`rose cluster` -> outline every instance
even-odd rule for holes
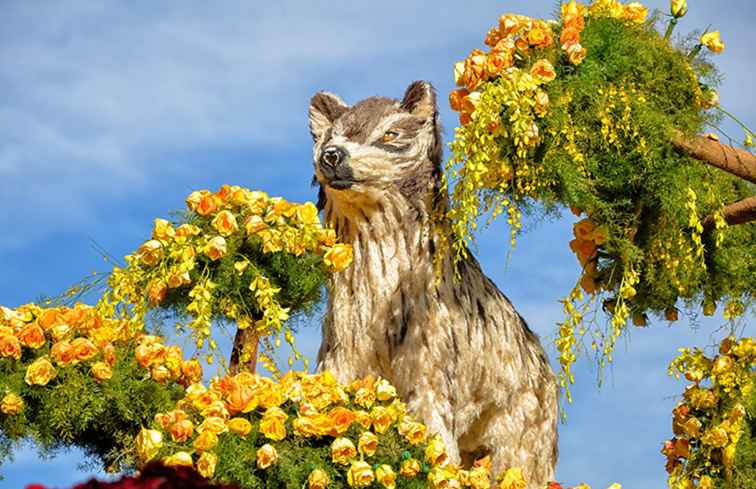
[[[679,356],[670,364],[670,374],[678,378],[682,375],[690,383],[686,388],[682,399],[673,410],[672,430],[675,436],[665,442],[661,451],[666,458],[666,468],[669,475],[670,487],[696,487],[702,489],[712,489],[720,486],[722,481],[732,482],[737,443],[744,432],[746,413],[745,400],[755,386],[753,374],[756,364],[756,342],[748,337],[739,339],[729,336],[720,343],[718,354],[712,357],[707,355],[700,349],[682,349]]]
[[[208,339],[211,349],[215,344],[211,337],[211,321],[217,318],[232,320],[242,329],[253,327],[260,336],[289,331],[283,325],[292,312],[306,307],[319,293],[322,280],[320,272],[338,272],[350,265],[352,257],[351,246],[336,242],[334,230],[322,227],[316,206],[312,203],[296,204],[263,193],[235,186],[223,185],[217,193],[206,190],[192,192],[186,199],[188,211],[182,223],[173,223],[163,219],[155,219],[151,238],[125,259],[128,266],[114,268],[109,280],[110,292],[105,303],[129,303],[136,317],[141,320],[149,310],[160,307],[178,309],[180,313],[192,317],[187,325],[193,333],[198,347],[202,348]],[[293,291],[287,289],[286,302],[281,297],[281,280],[302,281],[294,287],[303,297],[292,297]]]

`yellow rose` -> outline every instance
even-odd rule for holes
[[[447,459],[446,447],[443,441],[439,435],[435,435],[429,442],[426,448],[425,455],[427,462],[432,465],[442,465]]]
[[[516,468],[509,468],[505,473],[499,482],[498,489],[525,489],[527,484],[525,480],[521,469],[518,467]]]
[[[92,364],[90,370],[94,378],[99,381],[107,380],[112,378],[112,370],[110,366],[106,363],[102,361],[99,361]]]
[[[403,461],[400,468],[400,474],[404,477],[411,478],[416,476],[420,472],[421,468],[420,462],[414,458],[410,458]]]
[[[288,416],[283,410],[278,407],[271,407],[266,410],[260,422],[260,432],[267,438],[278,441],[283,440],[286,436],[285,422]]]
[[[343,438],[336,438],[331,445],[332,462],[347,465],[351,459],[355,458],[357,454],[356,448],[351,440],[341,437]]]
[[[308,226],[316,226],[320,225],[320,221],[317,208],[312,202],[307,202],[303,204],[296,207],[295,216],[298,222],[303,225]]]
[[[68,341],[62,340],[55,343],[50,350],[50,354],[53,359],[60,365],[66,366],[71,364],[75,361],[74,353],[73,349]]]
[[[388,430],[388,429],[394,421],[394,418],[391,412],[388,408],[381,406],[375,406],[371,412],[372,424],[374,428],[377,433],[383,433]]]
[[[199,458],[197,462],[197,470],[201,476],[207,478],[211,478],[214,474],[218,459],[216,455],[210,452],[203,452]]]
[[[406,429],[404,433],[405,438],[413,445],[417,445],[421,443],[425,440],[426,428],[424,424],[417,422],[411,422],[407,424]]]
[[[235,433],[241,437],[244,438],[251,432],[252,426],[250,422],[246,419],[237,417],[229,420],[226,425],[231,432]]]
[[[95,344],[87,338],[79,337],[70,342],[76,361],[86,361],[92,358],[97,354],[98,350]]]
[[[372,470],[369,464],[363,461],[357,461],[352,463],[347,474],[347,481],[350,487],[366,487],[372,484],[375,478]]]
[[[473,91],[484,81],[486,74],[487,58],[487,54],[478,49],[474,49],[465,60],[463,77],[466,87],[469,91]]]
[[[714,31],[703,34],[700,39],[700,43],[708,48],[708,49],[717,54],[721,53],[724,50],[725,46],[724,42],[721,40],[719,31]]]
[[[485,467],[474,467],[468,472],[467,479],[468,485],[474,489],[490,489],[490,481],[491,477],[490,470]]]
[[[729,440],[727,432],[721,427],[718,426],[708,429],[701,438],[701,441],[705,444],[715,448],[722,448],[726,446]]]
[[[537,22],[528,32],[526,36],[528,43],[532,46],[541,49],[547,48],[553,44],[553,38],[549,26],[544,22]]]
[[[223,236],[229,236],[238,230],[238,224],[235,216],[232,212],[225,210],[218,213],[211,223],[214,228]]]
[[[38,325],[33,323],[25,326],[19,331],[17,337],[22,345],[29,348],[36,349],[42,347],[46,342],[43,329]]]
[[[531,75],[544,82],[548,82],[553,81],[556,77],[556,73],[552,64],[546,59],[540,59],[533,65],[530,71]]]
[[[643,23],[648,15],[648,9],[640,3],[634,2],[624,6],[623,13],[623,18],[630,21],[634,23]]]
[[[184,466],[191,467],[193,466],[193,462],[191,454],[185,451],[179,451],[169,456],[165,457],[161,460],[162,464],[168,467],[173,467]]]
[[[366,456],[373,456],[377,450],[378,442],[378,438],[373,432],[368,431],[362,433],[358,441],[358,451]]]
[[[568,57],[569,62],[574,65],[578,65],[582,63],[585,58],[587,54],[587,49],[583,47],[578,43],[574,43],[566,45],[566,53]]]
[[[149,240],[141,245],[137,250],[136,257],[144,264],[148,266],[153,266],[163,257],[163,246],[161,242],[157,240]]]
[[[328,485],[330,483],[330,479],[325,471],[318,469],[314,469],[310,474],[308,478],[308,489],[325,489]]]
[[[154,220],[152,235],[152,239],[166,241],[172,239],[176,233],[173,227],[170,222],[164,219],[158,219],[160,218]]]
[[[209,192],[206,192],[200,196],[199,200],[194,211],[203,216],[207,216],[216,212],[220,206],[221,202],[218,196]]]
[[[351,263],[353,259],[353,251],[351,245],[347,244],[337,243],[329,249],[326,252],[323,258],[325,264],[334,272],[338,272],[347,268]]]
[[[0,357],[8,357],[16,359],[14,360],[20,360],[22,351],[21,348],[21,344],[19,340],[16,336],[12,334],[7,333],[5,334],[0,334]]]
[[[397,392],[394,386],[390,384],[389,380],[383,379],[379,379],[376,385],[376,396],[378,400],[383,401],[389,401],[397,396]]]
[[[278,458],[278,454],[276,450],[273,446],[269,444],[265,444],[257,450],[256,454],[257,462],[257,467],[261,469],[265,469],[269,467],[275,463]]]
[[[209,241],[204,249],[204,253],[213,261],[218,260],[222,258],[226,255],[227,251],[227,244],[225,239],[221,236],[216,236]]]
[[[23,411],[24,404],[23,399],[19,396],[13,393],[9,393],[4,396],[0,402],[0,412],[6,415],[14,415],[18,414]]]
[[[218,435],[214,432],[209,430],[205,430],[200,432],[193,442],[193,446],[196,450],[201,451],[206,451],[211,450],[217,445],[218,441]]]
[[[395,489],[396,485],[396,474],[393,470],[390,465],[383,464],[378,467],[375,472],[375,478],[381,485],[387,489]]]
[[[213,416],[208,416],[197,428],[198,432],[210,431],[216,434],[220,434],[226,432],[227,430],[225,419],[223,417]],[[212,405],[216,401],[212,401],[208,406]]]
[[[56,375],[56,370],[46,357],[41,357],[35,361],[26,369],[25,382],[29,385],[38,385],[43,386],[48,384]]]
[[[163,445],[163,440],[162,433],[157,430],[142,428],[135,440],[136,452],[141,462],[146,463],[156,456]]]
[[[684,16],[687,12],[688,7],[687,6],[687,0],[671,0],[671,4],[670,9],[672,16],[676,18],[680,18]]]

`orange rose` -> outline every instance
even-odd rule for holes
[[[189,199],[187,199],[187,203],[192,210],[203,216],[207,216],[217,211],[221,204],[220,200],[216,195],[206,191],[201,191],[200,195],[195,197],[191,204],[190,203]],[[193,193],[190,198],[194,195]]]
[[[469,91],[463,88],[452,91],[449,96],[449,103],[452,110],[459,113],[462,109],[462,104],[463,100],[469,93]]]
[[[168,287],[173,288],[177,288],[191,283],[191,279],[188,271],[177,271],[169,275],[168,280]]]
[[[358,451],[362,454],[366,456],[373,456],[377,449],[378,443],[378,439],[376,435],[369,431],[367,431],[362,433],[358,441]]]
[[[252,387],[248,385],[242,385],[236,384],[231,388],[226,397],[226,406],[231,413],[248,412],[256,408],[258,403],[254,395],[254,391]]]
[[[471,91],[475,90],[485,79],[486,72],[487,56],[484,52],[478,49],[474,49],[465,61],[464,79],[466,87]]]
[[[501,33],[497,27],[493,27],[488,31],[484,41],[485,45],[492,47],[496,45],[503,37]]]
[[[586,218],[578,222],[573,225],[573,232],[575,237],[581,240],[587,241],[592,240],[592,234],[595,228],[595,227],[591,220]]]
[[[38,385],[42,386],[46,385],[56,376],[57,372],[56,370],[46,357],[41,357],[36,360],[27,368],[25,376],[25,382],[29,385]]]
[[[497,76],[512,65],[513,61],[513,57],[508,55],[508,53],[497,51],[492,51],[488,56],[486,62],[486,70],[487,76],[492,78]]]
[[[55,324],[59,322],[60,318],[60,312],[56,307],[51,309],[46,309],[41,312],[37,319],[37,323],[45,330],[47,330]]]
[[[190,438],[194,431],[194,426],[191,420],[187,419],[183,419],[176,422],[171,426],[170,431],[171,436],[174,441],[178,443],[182,443]]]
[[[39,325],[32,323],[22,328],[19,332],[17,336],[23,346],[34,349],[42,347],[46,342],[43,330]]]
[[[227,244],[225,239],[220,236],[216,236],[209,241],[205,248],[204,252],[212,261],[218,260],[225,256],[227,252]]]
[[[345,433],[356,419],[356,415],[350,410],[344,407],[340,406],[332,409],[328,415],[332,424],[331,436],[337,436]]]
[[[181,365],[182,374],[187,382],[191,384],[201,381],[202,377],[202,367],[198,360],[194,359],[190,359],[192,360],[183,361]]]
[[[71,341],[71,346],[73,350],[73,355],[77,361],[85,361],[90,359],[94,357],[97,353],[97,348],[92,341],[87,338],[79,337]]]
[[[377,406],[372,409],[371,415],[373,427],[377,433],[383,433],[388,430],[388,429],[394,421],[394,418],[391,412],[388,408],[381,406]]]
[[[238,230],[238,225],[236,217],[233,213],[227,210],[225,210],[218,213],[211,223],[214,228],[223,236],[229,236]]]
[[[566,50],[566,46],[575,43],[579,43],[580,39],[580,33],[577,29],[573,28],[564,28],[561,33],[560,38],[560,44],[562,45],[562,49]]]
[[[0,357],[9,357],[18,360],[21,358],[21,344],[18,338],[14,335],[8,333],[0,335]]]
[[[531,74],[542,81],[547,82],[553,81],[556,77],[556,73],[552,64],[546,59],[540,59],[533,65],[530,71]]]
[[[521,24],[521,16],[513,14],[505,14],[500,16],[499,23],[499,30],[502,37],[506,37],[517,32],[520,28]]]
[[[95,379],[99,381],[107,380],[112,378],[112,369],[107,363],[100,361],[97,362],[93,363],[90,370]]]
[[[167,284],[161,280],[154,280],[148,287],[148,297],[150,304],[154,306],[159,304],[162,302],[166,295],[168,288]]]
[[[74,350],[69,342],[64,340],[62,340],[55,343],[52,347],[50,353],[51,356],[55,362],[62,366],[71,365],[75,360]]]

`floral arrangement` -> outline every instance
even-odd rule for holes
[[[81,304],[71,307],[42,307],[30,304],[14,309],[0,307],[0,461],[11,455],[14,442],[29,438],[45,451],[76,444],[113,471],[134,464],[130,456],[135,432],[159,411],[175,404],[183,391],[183,387],[201,379],[203,370],[197,360],[185,360],[179,346],[159,347],[155,337],[145,335],[139,322],[103,317],[94,307]],[[145,362],[145,351],[150,349],[150,362]]]
[[[669,36],[687,9],[686,1],[671,1],[670,24],[664,36],[655,29],[660,13],[650,19],[646,7],[636,2],[625,4],[615,0],[596,0],[586,6],[573,0],[562,5],[555,20],[541,20],[513,14],[504,14],[484,38],[489,52],[477,49],[453,68],[458,88],[450,94],[450,106],[461,115],[447,169],[453,200],[446,216],[454,231],[453,248],[457,257],[465,256],[482,213],[489,210],[492,220],[506,214],[514,246],[524,212],[551,214],[566,206],[580,217],[569,245],[582,268],[575,286],[563,301],[565,320],[560,324],[556,345],[560,355],[560,383],[570,400],[569,385],[574,382],[571,366],[587,342],[601,367],[612,360],[614,345],[630,324],[645,326],[650,315],[675,322],[682,307],[692,311],[701,306],[705,315],[712,315],[720,302],[726,319],[740,318],[756,296],[756,224],[728,226],[722,214],[725,205],[753,194],[753,185],[675,151],[672,134],[698,134],[708,125],[715,125],[725,111],[718,106],[717,73],[701,49],[720,54],[725,47],[717,30],[673,45]],[[745,146],[752,144],[753,132],[745,128]],[[603,311],[609,320],[599,321]]]
[[[680,355],[669,365],[670,374],[678,378],[683,375],[690,384],[686,388],[682,399],[673,410],[673,438],[665,442],[662,451],[667,460],[666,467],[671,488],[689,488],[692,484],[699,489],[712,489],[716,487],[750,487],[754,480],[753,456],[756,450],[752,443],[756,432],[750,434],[746,418],[756,419],[756,403],[748,400],[756,394],[754,386],[756,374],[756,343],[751,337],[737,340],[733,337],[726,337],[720,344],[718,354],[711,358],[699,349],[680,349]],[[737,472],[741,468],[750,469],[750,474]],[[736,455],[740,455],[744,463],[736,464]],[[742,438],[751,444],[740,443]],[[752,458],[747,462],[746,454]]]
[[[155,220],[151,239],[143,243],[134,254],[126,256],[126,268],[115,267],[109,279],[109,291],[98,306],[106,314],[116,314],[119,306],[127,305],[127,316],[133,315],[136,321],[144,321],[147,313],[156,309],[169,309],[188,320],[177,328],[191,330],[199,351],[205,346],[216,348],[211,332],[211,322],[216,319],[232,321],[241,330],[252,328],[258,337],[275,336],[278,343],[282,334],[294,349],[290,363],[301,358],[294,345],[291,327],[285,323],[293,313],[307,310],[319,301],[326,273],[345,269],[351,262],[351,246],[337,243],[334,231],[321,226],[317,209],[313,203],[295,204],[265,193],[225,184],[217,193],[204,190],[192,192],[186,200],[188,211],[179,222],[173,223],[163,219]],[[241,363],[249,362],[253,344],[247,343],[241,355]],[[276,366],[268,355],[260,358],[270,369]]]

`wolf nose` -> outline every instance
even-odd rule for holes
[[[333,169],[337,166],[345,161],[346,157],[346,152],[342,149],[336,146],[329,146],[324,149],[321,155],[320,162],[322,167],[329,167]]]

